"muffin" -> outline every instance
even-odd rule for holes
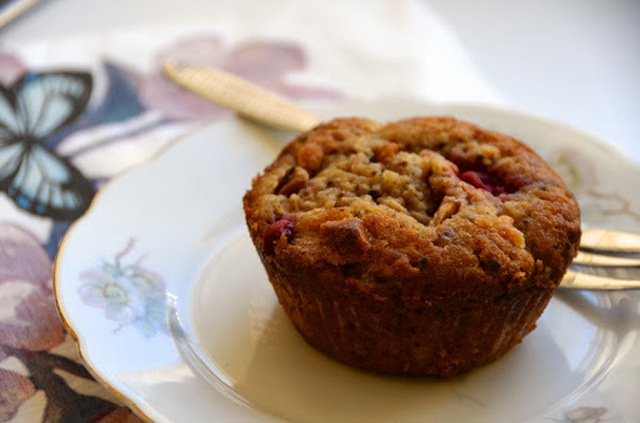
[[[243,200],[248,230],[282,307],[299,332],[313,346],[347,365],[385,374],[450,377],[501,357],[532,331],[576,253],[580,237],[579,206],[558,175],[530,148],[514,138],[448,117],[419,117],[386,124],[360,118],[335,119],[297,137],[283,149],[275,161],[256,177]]]

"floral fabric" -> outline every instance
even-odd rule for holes
[[[249,41],[231,45],[217,35],[181,37],[157,50],[150,71],[142,72],[104,58],[97,69],[71,67],[35,68],[16,51],[0,49],[0,220],[0,422],[12,420],[59,422],[79,421],[134,422],[139,419],[113,395],[96,382],[84,367],[57,313],[52,287],[53,263],[60,242],[70,224],[87,209],[93,196],[103,183],[124,169],[146,161],[175,136],[203,123],[230,117],[231,113],[182,90],[162,76],[160,66],[166,58],[220,67],[295,99],[329,99],[339,97],[337,91],[320,86],[290,83],[285,79],[289,73],[306,69],[307,61],[305,50],[293,43],[266,41]],[[110,262],[81,274],[84,286],[79,293],[87,305],[104,309],[106,318],[121,326],[133,325],[146,336],[167,331],[163,313],[164,283],[159,276],[145,269],[136,255],[133,242]],[[103,92],[96,92],[98,74],[102,74]]]

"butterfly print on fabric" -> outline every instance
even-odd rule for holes
[[[92,87],[91,74],[82,72],[29,72],[9,87],[0,86],[0,188],[21,208],[34,214],[61,220],[72,220],[78,217],[87,209],[94,194],[93,186],[71,162],[46,145],[47,137],[78,118],[88,103]]]

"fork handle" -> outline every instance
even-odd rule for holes
[[[218,69],[203,66],[178,64],[172,61],[166,61],[163,66],[164,73],[170,78],[183,87],[211,101],[224,107],[235,111],[247,117],[269,125],[298,132],[304,132],[311,129],[321,123],[322,119],[281,97],[254,84]]]

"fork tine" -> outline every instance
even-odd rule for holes
[[[583,231],[582,239],[579,249],[583,252],[598,255],[613,257],[640,259],[640,234],[631,233],[598,229],[588,229]]]
[[[599,290],[640,289],[640,234],[629,233],[596,229],[586,229],[583,233],[578,255],[572,263],[559,288]]]
[[[599,254],[589,253],[580,250],[579,252],[573,261],[574,264],[578,264],[584,266],[630,266],[639,265],[640,261],[636,258],[630,257],[623,257]]]
[[[586,253],[615,257],[627,258],[640,259],[640,251],[631,250],[627,249],[610,247],[612,248],[596,247],[585,245],[580,245],[579,250]]]
[[[572,270],[586,274],[621,280],[635,280],[639,288],[640,286],[640,264],[632,265],[607,265],[592,263],[585,264],[573,262],[570,266]]]
[[[603,290],[615,290],[636,289],[640,289],[640,281],[637,279],[618,279],[580,272],[575,271],[570,268],[567,272],[559,287],[563,289]]]

